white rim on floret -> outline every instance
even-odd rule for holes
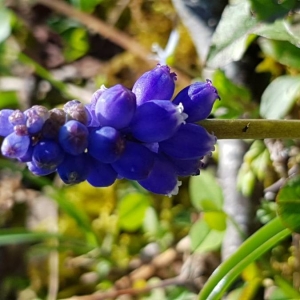
[[[182,118],[182,122],[183,124],[187,123],[185,121],[188,117],[188,113],[187,115],[184,111],[184,107],[182,103],[180,102],[177,106],[176,108]]]
[[[177,183],[176,185],[171,192],[166,195],[169,197],[170,197],[178,194],[179,190],[179,188],[182,184],[182,181],[178,181],[177,179]]]

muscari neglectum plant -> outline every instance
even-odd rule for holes
[[[119,84],[108,88],[102,87],[94,93],[89,104],[85,105],[76,100],[68,101],[61,110],[56,108],[49,110],[42,106],[36,105],[23,112],[19,110],[4,109],[0,111],[0,135],[4,137],[1,150],[4,156],[27,164],[29,170],[38,177],[56,172],[65,184],[75,184],[87,180],[92,186],[99,187],[111,186],[117,179],[125,178],[136,181],[143,187],[153,193],[168,195],[176,194],[180,185],[180,177],[195,175],[199,175],[203,157],[212,153],[217,139],[253,139],[276,138],[299,138],[300,122],[291,120],[260,120],[250,119],[229,120],[207,119],[214,103],[220,96],[210,80],[194,83],[180,91],[173,100],[176,76],[167,65],[159,65],[142,75],[136,82],[131,90]],[[291,234],[290,229],[285,228],[279,219],[275,218],[243,243],[241,247],[214,272],[199,294],[199,300],[219,299],[244,268],[285,237]]]

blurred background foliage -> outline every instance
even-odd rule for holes
[[[230,222],[243,238],[274,218],[277,213],[276,196],[280,204],[292,194],[298,199],[299,179],[300,145],[298,140],[267,140],[263,141],[244,141],[245,154],[236,179],[238,192],[252,202],[248,214],[252,216],[248,230],[241,229],[235,219],[224,207],[224,192],[217,177],[220,159],[218,146],[212,157],[206,158],[201,176],[184,179],[179,194],[171,198],[150,194],[134,183],[122,180],[107,188],[94,188],[85,183],[73,186],[64,186],[56,176],[34,177],[20,164],[0,158],[0,299],[75,299],[106,299],[183,300],[194,299],[208,277],[219,264],[226,228]],[[50,108],[62,106],[66,101],[74,98],[87,103],[93,92],[103,84],[109,86],[119,83],[131,88],[137,78],[164,57],[178,76],[177,91],[195,80],[212,79],[222,98],[213,108],[212,118],[286,118],[299,119],[300,81],[300,5],[298,0],[269,1],[257,0],[216,1],[142,0],[38,0],[34,1],[0,0],[0,108],[16,108],[25,109],[36,104]],[[300,299],[300,237],[295,232],[291,238],[276,246],[256,263],[249,266],[229,292],[227,299]],[[188,24],[194,18],[204,29],[195,33],[202,42],[200,50],[193,29]],[[293,182],[278,194],[285,181],[292,176],[296,176]],[[179,10],[179,4],[188,8],[190,19]],[[172,33],[179,36],[179,42],[171,42]],[[300,218],[295,214],[292,225]]]

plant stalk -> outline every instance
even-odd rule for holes
[[[264,139],[268,138],[279,139],[291,139],[300,138],[300,120],[278,120],[256,119],[209,119],[198,122],[198,124],[204,127],[208,132],[212,133],[219,139]]]

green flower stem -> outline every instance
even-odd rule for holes
[[[300,138],[300,120],[277,120],[255,119],[209,119],[198,122],[198,124],[206,128],[207,131],[214,134],[218,139],[260,139],[273,138],[277,139],[282,138]]]
[[[243,243],[234,254],[221,264],[213,273],[204,286],[199,295],[199,300],[219,300],[227,289],[244,269],[244,268],[257,259],[268,250],[278,243],[280,241],[290,235],[291,231],[284,226],[278,217],[268,223],[256,232]]]

